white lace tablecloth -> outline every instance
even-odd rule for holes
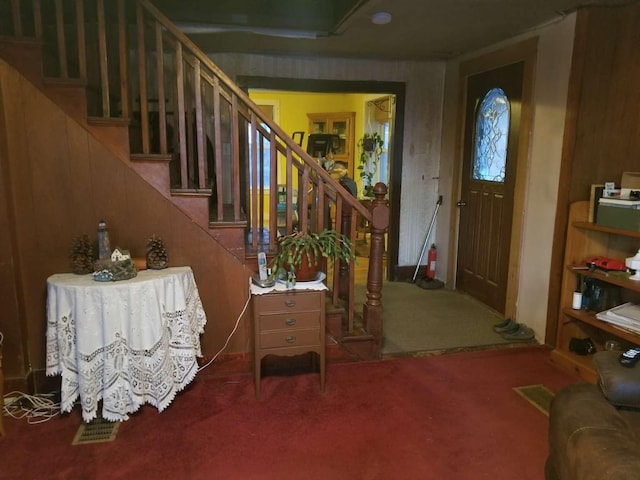
[[[201,355],[200,336],[203,332],[206,319],[191,267],[176,267],[160,270],[143,270],[133,279],[114,282],[96,282],[91,275],[57,274],[47,279],[47,344],[46,375],[61,374],[61,410],[68,413],[79,396],[84,421],[88,422],[96,417],[98,404],[102,400],[102,417],[111,421],[122,421],[146,403],[153,405],[160,411],[164,410],[179,392],[195,378],[198,368],[196,357]]]

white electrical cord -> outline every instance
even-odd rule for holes
[[[60,403],[50,400],[55,394],[45,394],[31,395],[17,391],[13,391],[4,395],[4,407],[1,414],[17,419],[27,418],[28,424],[36,424],[46,422],[60,413]],[[224,345],[207,363],[198,368],[198,373],[213,363],[218,356],[225,350],[228,345],[230,340],[235,333],[244,314],[250,302],[251,296],[249,296],[235,323],[234,327],[226,340]],[[0,331],[0,346],[4,337]]]
[[[251,296],[249,295],[245,304],[237,319],[234,327],[231,332],[227,338],[225,343],[221,349],[205,364],[198,368],[198,373],[213,363],[218,356],[224,351],[233,335],[234,335],[239,325],[240,321],[244,314],[250,302]]]
[[[49,398],[54,396],[54,394],[45,394],[31,395],[16,391],[13,391],[3,395],[3,408],[0,415],[5,415],[17,419],[27,418],[28,424],[36,424],[45,422],[58,415],[60,409],[60,405]],[[4,337],[0,331],[0,347],[1,349]]]
[[[60,411],[60,403],[53,401],[54,393],[31,395],[16,391],[7,393],[3,396],[4,402],[3,415],[11,417],[15,419],[27,419],[28,424],[37,424],[45,422],[58,415]]]

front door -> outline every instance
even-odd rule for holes
[[[524,62],[519,62],[468,77],[463,156],[457,272],[456,284],[458,289],[466,292],[504,315],[509,267],[510,244],[520,123]]]

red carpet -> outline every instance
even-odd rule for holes
[[[511,349],[460,353],[430,357],[328,365],[326,393],[320,394],[318,374],[264,377],[262,385],[262,401],[255,401],[252,379],[248,374],[217,378],[214,366],[207,370],[160,415],[153,407],[145,407],[120,426],[115,442],[74,446],[70,445],[81,420],[78,406],[70,414],[36,426],[5,417],[7,437],[0,440],[0,479],[350,479],[524,479],[541,480],[547,451],[547,418],[512,390],[514,386],[543,384],[554,392],[577,379],[561,373],[548,363],[548,351],[537,346]]]

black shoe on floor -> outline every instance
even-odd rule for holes
[[[535,334],[533,330],[525,325],[521,324],[517,324],[518,328],[514,331],[510,332],[504,332],[500,334],[505,340],[520,341],[526,341],[531,340],[535,338]]]
[[[503,333],[515,332],[518,328],[519,324],[510,319],[507,319],[504,321],[494,325],[493,328],[494,332],[502,334]]]
[[[503,328],[512,323],[511,319],[509,318],[507,318],[502,321],[495,324],[493,326],[494,332],[497,329]]]

